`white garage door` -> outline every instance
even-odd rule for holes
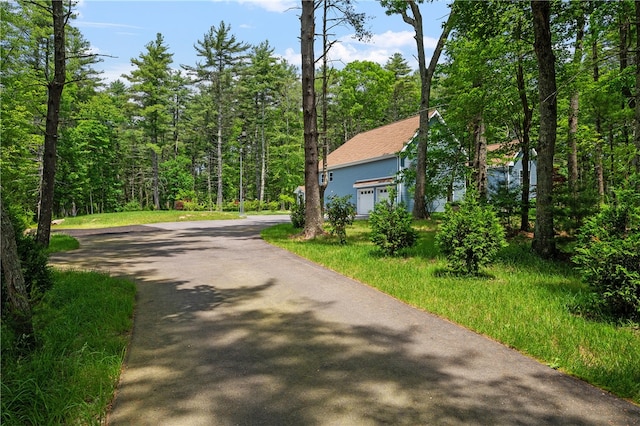
[[[375,202],[378,203],[385,200],[389,199],[389,195],[388,188],[386,187],[380,187],[375,190],[377,191],[376,198]]]
[[[369,213],[373,209],[374,205],[374,188],[369,188],[367,189],[358,189],[357,196],[357,214],[361,215],[365,215]]]

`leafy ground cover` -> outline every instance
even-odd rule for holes
[[[489,337],[545,363],[636,403],[640,403],[640,364],[637,357],[640,352],[640,332],[636,324],[620,325],[596,321],[576,314],[589,296],[588,289],[569,263],[542,260],[531,253],[529,241],[516,240],[500,251],[497,260],[492,266],[484,268],[481,275],[473,278],[456,276],[446,269],[446,262],[434,246],[436,222],[425,221],[417,223],[419,234],[418,244],[400,257],[383,256],[369,240],[369,227],[367,221],[357,221],[348,231],[347,245],[340,245],[336,239],[328,237],[304,242],[292,237],[299,231],[289,224],[278,225],[262,232],[263,238],[269,242],[347,276],[374,287],[420,309],[428,311]]]
[[[54,287],[46,293],[42,301],[35,306],[33,319],[38,347],[27,356],[19,353],[16,337],[3,325],[2,335],[1,424],[8,425],[76,424],[90,425],[104,424],[107,408],[112,398],[119,376],[132,323],[135,294],[135,287],[132,282],[93,272],[54,271]]]

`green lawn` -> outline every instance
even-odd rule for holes
[[[348,245],[340,246],[335,239],[329,237],[308,241],[291,238],[297,231],[289,224],[279,225],[263,231],[263,238],[271,243],[378,289],[423,310],[428,311],[503,343],[567,373],[580,378],[624,398],[640,403],[640,332],[636,325],[622,326],[590,320],[574,314],[588,294],[587,289],[568,263],[541,260],[530,252],[528,241],[513,242],[501,252],[497,261],[493,266],[484,269],[482,276],[474,278],[457,277],[447,272],[445,260],[439,256],[433,242],[436,224],[432,222],[419,222],[420,238],[417,246],[408,251],[404,257],[393,258],[381,256],[369,239],[369,229],[366,221],[357,221],[348,231]]]
[[[240,215],[236,212],[183,211],[173,210],[159,211],[139,211],[116,213],[105,213],[64,218],[59,224],[52,226],[52,230],[76,228],[83,229],[103,228],[143,224],[149,224],[167,222],[196,221],[201,220],[215,220],[238,219]]]

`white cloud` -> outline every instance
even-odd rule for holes
[[[297,52],[292,48],[288,48],[285,50],[285,54],[280,57],[284,58],[289,64],[295,65],[299,70],[301,67],[301,54],[299,51]]]
[[[357,40],[351,34],[340,38],[339,42],[333,45],[328,56],[331,66],[340,69],[350,62],[357,61],[371,61],[383,65],[396,53],[401,53],[411,68],[417,69],[415,40],[411,31],[403,31],[397,32],[388,31],[384,33],[373,35],[371,39],[366,42]],[[281,57],[299,68],[301,67],[301,58],[299,50],[292,48],[287,48]],[[436,47],[437,40],[425,36],[425,47],[427,54]],[[316,47],[316,54],[319,54],[319,47]]]
[[[74,22],[74,26],[78,27],[97,28],[115,28],[138,29],[143,29],[142,27],[130,25],[114,23],[104,22],[98,22],[84,21],[80,20]]]
[[[126,84],[129,82],[121,76],[124,74],[128,74],[134,69],[131,63],[117,63],[111,66],[104,65],[103,72],[100,77],[103,81],[107,85],[114,81],[118,79],[122,81]]]
[[[383,33],[375,34],[368,41],[361,41],[356,39],[353,34],[341,37],[338,43],[333,46],[329,54],[330,59],[335,67],[340,68],[345,64],[354,61],[371,61],[383,65],[396,53],[400,53],[412,68],[417,69],[415,37],[413,31],[387,31]],[[437,43],[436,39],[429,37],[424,37],[424,45],[427,52],[434,49]]]

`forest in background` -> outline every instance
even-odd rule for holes
[[[305,183],[300,71],[274,54],[267,41],[253,46],[236,39],[229,23],[217,23],[193,45],[199,60],[194,64],[175,64],[161,33],[141,49],[139,57],[131,58],[132,72],[106,85],[100,78],[100,57],[89,53],[89,44],[70,18],[66,25],[66,77],[61,100],[53,210],[53,217],[137,209],[237,209],[242,171],[242,197],[266,208],[289,208],[296,187]],[[558,126],[554,162],[554,205],[559,229],[574,230],[616,188],[627,186],[638,166],[638,118],[635,114],[638,83],[638,37],[634,1],[552,2],[551,21],[557,83]],[[439,110],[467,157],[469,184],[479,186],[488,161],[480,155],[487,144],[518,142],[525,151],[537,146],[539,125],[537,71],[530,4],[519,2],[454,2],[455,16],[432,87],[431,106]],[[1,177],[4,202],[33,220],[38,216],[43,168],[43,137],[47,106],[47,86],[54,76],[53,29],[48,11],[32,2],[2,2],[1,83]],[[420,77],[398,53],[383,65],[359,60],[341,68],[319,67],[317,75],[327,75],[327,95],[318,86],[318,103],[326,102],[327,114],[319,119],[330,151],[358,133],[420,113]],[[448,161],[434,155],[431,168]],[[428,3],[423,3],[423,13],[428,13]]]

